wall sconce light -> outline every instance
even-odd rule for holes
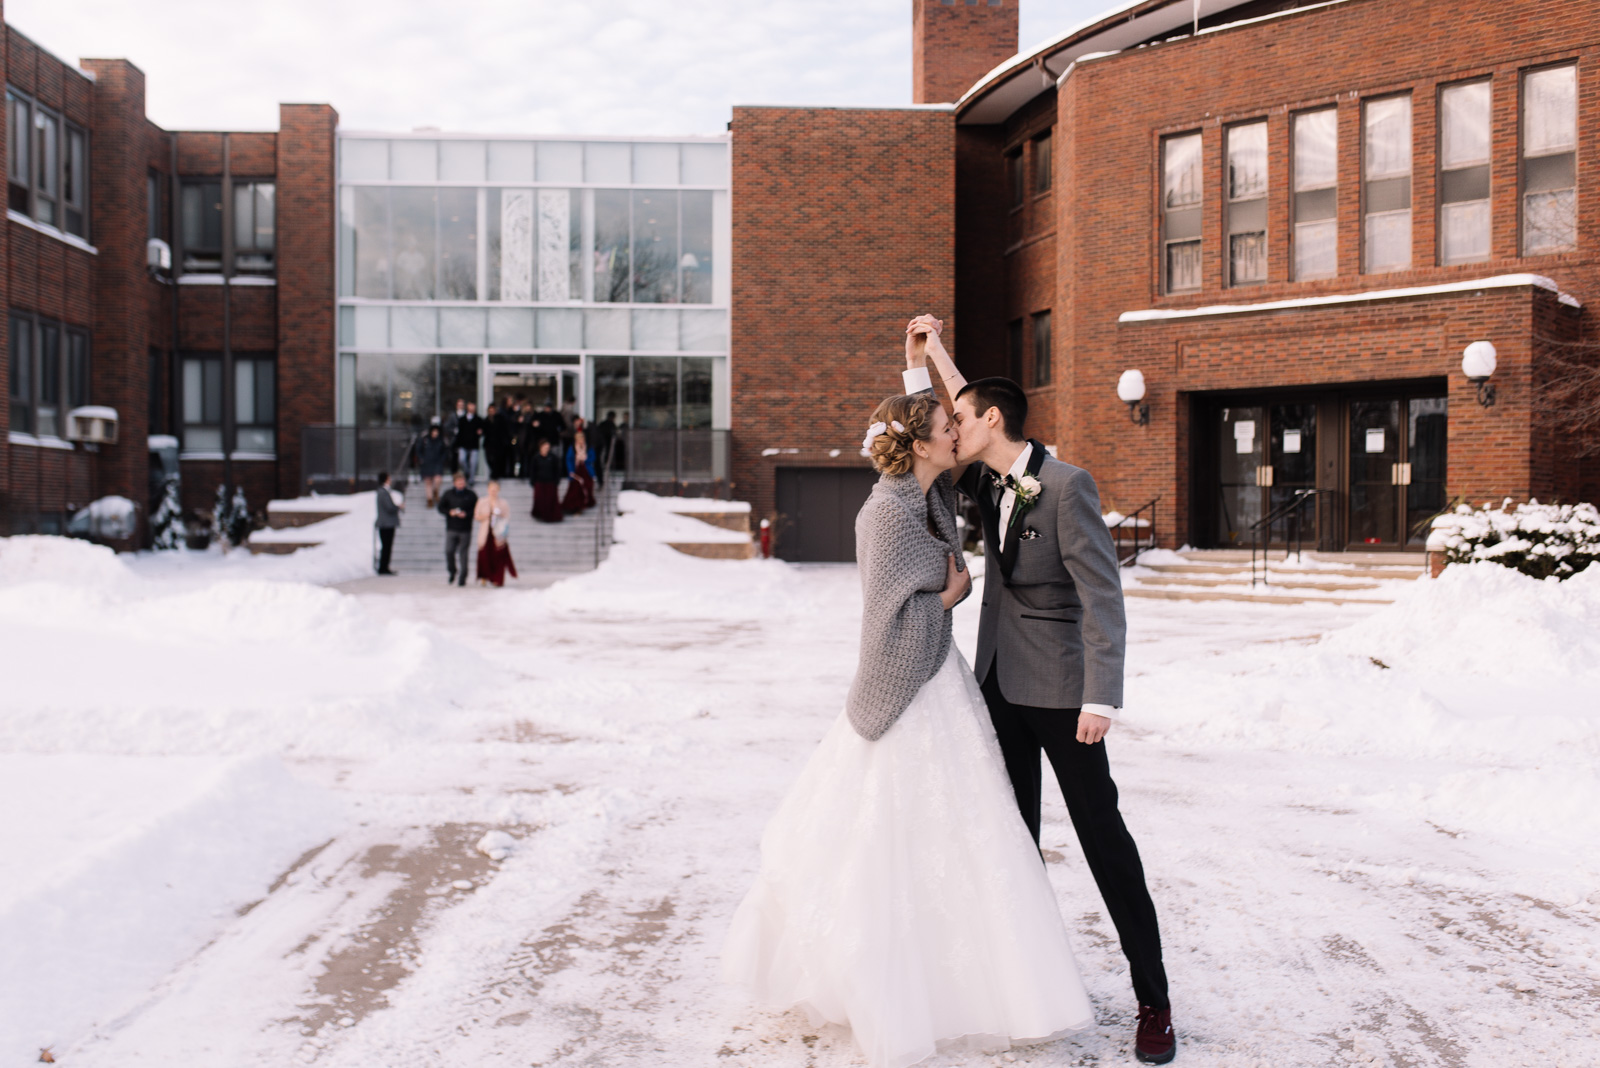
[[[1149,424],[1149,405],[1143,402],[1146,392],[1145,380],[1141,371],[1134,369],[1123,371],[1117,383],[1117,394],[1120,400],[1128,405],[1130,418],[1135,425],[1145,426]]]
[[[1496,402],[1496,387],[1488,381],[1497,368],[1497,352],[1494,345],[1487,341],[1476,341],[1466,347],[1463,354],[1462,370],[1466,378],[1476,385],[1478,402],[1484,407],[1493,407]]]

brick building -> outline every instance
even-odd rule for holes
[[[1541,389],[1562,359],[1584,358],[1599,294],[1600,201],[1587,178],[1600,145],[1600,7],[1549,0],[1439,4],[1418,0],[1139,0],[1019,54],[1016,0],[914,0],[912,109],[735,108],[733,125],[733,442],[736,491],[778,522],[780,552],[792,558],[849,558],[848,524],[870,480],[857,445],[868,411],[895,385],[899,323],[918,311],[943,315],[951,350],[967,375],[1010,374],[1030,391],[1030,432],[1097,476],[1106,508],[1129,512],[1155,498],[1162,544],[1221,547],[1246,542],[1262,517],[1311,489],[1299,523],[1320,548],[1420,548],[1430,516],[1456,498],[1596,498],[1600,469],[1536,418]],[[1467,379],[1462,354],[1475,341],[1493,344],[1499,363],[1486,384]],[[1118,397],[1119,378],[1139,370],[1145,395],[1133,406]]]
[[[144,116],[144,74],[125,59],[62,61],[7,25],[1,62],[6,88],[7,222],[0,237],[0,294],[9,316],[0,370],[10,385],[0,455],[0,531],[61,532],[72,512],[98,498],[116,494],[137,503],[142,521],[150,496],[152,448],[166,448],[182,469],[185,507],[206,511],[224,479],[243,487],[252,506],[296,489],[300,427],[334,418],[334,110],[324,105],[282,105],[278,132],[176,132],[161,130]]]

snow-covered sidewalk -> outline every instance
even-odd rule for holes
[[[124,563],[81,546],[16,538],[0,552],[0,640],[19,654],[0,705],[0,801],[14,814],[0,829],[0,1065],[32,1063],[45,1044],[71,1065],[144,1064],[854,1066],[848,1037],[747,1007],[715,981],[722,930],[755,870],[761,826],[837,711],[853,668],[860,600],[854,569],[685,558],[619,521],[620,543],[601,570],[537,590],[342,593],[276,577],[295,557],[194,565]],[[1110,739],[1112,761],[1162,916],[1184,1064],[1237,1068],[1355,1063],[1469,1066],[1593,1064],[1600,964],[1600,573],[1545,586],[1485,565],[1413,585],[1393,607],[1131,601],[1129,709]],[[1058,800],[1047,804],[1044,847],[1100,1019],[1088,1035],[1012,1054],[1023,1065],[1131,1063],[1132,1002],[1116,941]],[[958,641],[971,655],[976,600],[959,610]],[[510,839],[499,861],[475,847],[496,830]]]

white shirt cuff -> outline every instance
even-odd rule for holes
[[[1086,703],[1081,706],[1080,711],[1094,714],[1114,721],[1118,718],[1117,714],[1119,710],[1115,707],[1110,705]]]
[[[930,374],[926,366],[921,367],[909,368],[902,372],[904,387],[906,395],[913,395],[925,391],[931,391],[933,387]]]

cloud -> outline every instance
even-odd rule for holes
[[[465,4],[431,0],[282,0],[262,5],[217,4],[214,0],[9,0],[6,21],[61,57],[126,56],[147,74],[147,112],[160,126],[177,129],[275,129],[278,101],[333,103],[349,129],[405,130],[424,125],[462,131],[673,135],[722,131],[734,103],[898,105],[910,97],[910,10],[906,0],[489,0]],[[1105,0],[1037,0],[1023,8],[1023,41],[1037,40],[1105,7]]]

